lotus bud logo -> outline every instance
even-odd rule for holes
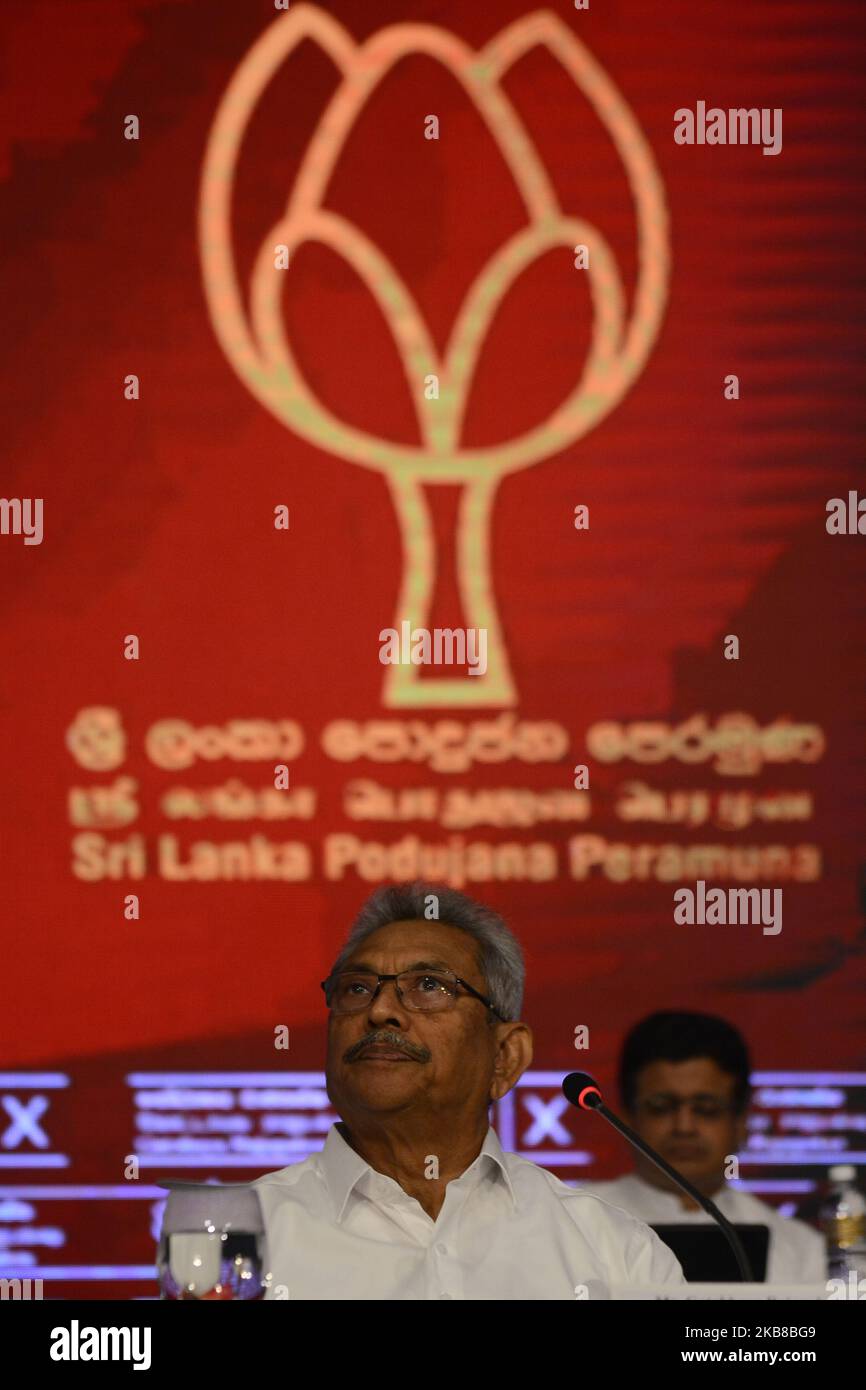
[[[227,358],[250,391],[291,430],[332,454],[382,472],[388,481],[402,534],[404,566],[394,626],[427,627],[437,566],[436,543],[424,485],[461,484],[455,543],[459,589],[466,626],[487,630],[488,668],[482,676],[422,681],[415,665],[386,667],[383,701],[388,707],[513,705],[517,697],[493,593],[489,554],[491,513],[499,478],[564,450],[591,430],[615,407],[642,371],[658,332],[666,300],[669,260],[665,198],[652,154],[630,109],[595,59],[554,14],[533,13],[509,25],[478,53],[448,31],[428,25],[400,23],[381,30],[359,45],[336,20],[312,5],[300,4],[272,23],[239,65],[223,97],[207,141],[200,197],[200,245],[205,289],[213,327]],[[328,184],[359,113],[384,76],[407,54],[423,54],[445,65],[472,100],[502,153],[526,211],[526,224],[498,249],[468,289],[441,358],[410,290],[382,252],[352,222],[322,206]],[[366,283],[389,324],[408,379],[422,444],[411,447],[378,437],[342,422],[315,397],[295,362],[280,308],[286,275],[274,266],[274,246],[286,245],[290,253],[307,240],[318,240],[343,257]],[[473,376],[489,327],[506,292],[526,267],[547,251],[581,245],[591,247],[588,274],[593,321],[587,358],[575,364],[575,386],[554,412],[526,433],[491,447],[462,448],[461,433]],[[546,46],[594,108],[625,168],[636,216],[638,274],[628,323],[622,282],[611,247],[591,221],[563,213],[547,171],[501,82],[512,66],[535,46]],[[248,295],[238,285],[232,247],[231,208],[239,149],[258,101],[287,58],[305,39],[318,43],[343,76],[305,153],[282,219],[267,231],[254,264]],[[427,400],[423,383],[434,375],[440,379],[439,399]]]

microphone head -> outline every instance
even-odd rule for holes
[[[589,1074],[582,1072],[573,1072],[566,1076],[562,1083],[562,1091],[571,1104],[584,1109],[595,1109],[604,1103],[598,1085]]]

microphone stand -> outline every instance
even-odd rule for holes
[[[711,1200],[703,1194],[656,1152],[629,1126],[605,1105],[596,1089],[595,1094],[589,1093],[578,1102],[581,1108],[594,1110],[598,1113],[692,1198],[717,1222],[725,1235],[736,1259],[742,1282],[754,1282],[754,1276],[747,1255],[737,1234],[732,1225]]]

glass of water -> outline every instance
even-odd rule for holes
[[[271,1279],[266,1270],[264,1222],[257,1192],[247,1184],[200,1183],[169,1180],[157,1184],[169,1191],[159,1241],[157,1261],[161,1300],[263,1300]]]

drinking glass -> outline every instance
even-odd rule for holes
[[[266,1248],[263,1217],[257,1191],[247,1184],[226,1184],[167,1180],[157,1184],[169,1191],[159,1240],[157,1260],[161,1300],[262,1300],[271,1281],[266,1269]]]

